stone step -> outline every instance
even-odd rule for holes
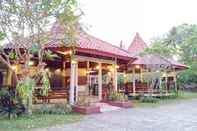
[[[120,107],[112,106],[106,103],[104,103],[98,102],[100,103],[95,103],[96,106],[100,106],[101,113],[102,112],[107,112],[116,110],[120,110],[121,108]]]

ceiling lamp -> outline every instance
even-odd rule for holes
[[[136,69],[140,69],[140,66],[138,65],[135,66]]]
[[[73,64],[77,64],[77,61],[75,60],[71,60],[72,65]]]
[[[98,70],[101,68],[100,65],[97,65],[96,68]]]
[[[29,61],[28,64],[29,66],[33,66],[34,64],[34,62],[33,61]]]
[[[114,68],[119,69],[119,66],[117,65],[114,66],[116,67]]]
[[[11,66],[12,70],[16,71],[17,69],[17,65],[13,65]]]

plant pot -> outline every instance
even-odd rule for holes
[[[110,105],[119,107],[124,108],[131,108],[132,106],[130,101],[108,101],[107,103]]]
[[[76,106],[72,106],[74,107],[72,108],[74,112],[77,112],[81,114],[90,114],[101,113],[100,108],[99,106],[84,106],[74,105]]]

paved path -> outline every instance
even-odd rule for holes
[[[168,105],[164,105],[160,107],[154,108],[141,108],[123,109],[116,111],[108,112],[95,115],[87,116],[80,122],[71,124],[67,124],[62,126],[54,127],[43,130],[42,128],[42,131],[197,131],[197,100],[188,100],[190,101],[185,101],[180,103]]]

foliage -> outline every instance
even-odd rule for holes
[[[82,13],[79,9],[77,0],[19,0],[21,1],[15,0],[11,1],[3,0],[0,3],[0,40],[4,39],[7,42],[12,45],[11,53],[6,51],[2,48],[0,48],[1,55],[0,60],[2,61],[14,72],[11,67],[11,63],[18,63],[23,62],[25,66],[23,67],[28,68],[28,64],[32,56],[37,56],[38,58],[39,65],[43,62],[43,57],[50,58],[57,57],[51,52],[46,49],[46,45],[52,37],[57,38],[54,34],[50,35],[45,31],[49,30],[54,23],[54,21],[60,22],[65,29],[63,34],[62,32],[62,37],[57,39],[62,40],[64,44],[76,43],[75,41],[78,34],[79,26],[79,19]],[[23,50],[20,49],[23,48]]]
[[[32,113],[32,103],[33,93],[34,89],[33,88],[35,85],[35,81],[32,79],[28,77],[27,77],[24,79],[20,80],[17,84],[16,88],[18,95],[22,98],[23,102],[24,106],[25,104],[26,113],[29,115],[33,114]]]
[[[179,60],[179,62],[183,63],[189,66],[189,69],[181,72],[178,75],[178,81],[180,84],[184,84],[197,83],[197,37],[197,25],[193,24],[183,24],[172,28],[165,36],[157,39],[152,42],[152,46],[151,47],[146,49],[143,53],[157,53],[163,56],[173,58],[171,57],[176,56]]]
[[[39,114],[35,113],[31,115],[33,116],[23,116],[16,119],[9,120],[7,119],[0,119],[0,131],[22,131],[35,130],[39,128],[45,128],[54,126],[59,125],[70,123],[77,122],[80,120],[81,120],[82,116],[78,114],[74,113],[64,114],[66,115],[58,114]]]
[[[14,117],[17,117],[21,115],[25,110],[25,108],[23,104],[22,103],[21,99],[17,96],[15,94],[15,90],[6,88],[2,88],[0,91],[0,115],[1,117],[7,115],[9,118],[10,119]]]
[[[49,50],[45,50],[45,53],[44,58],[49,60],[53,60],[53,59],[58,57],[58,55],[53,53],[53,52]]]
[[[181,46],[185,41],[187,39],[195,33],[197,29],[197,26],[192,24],[184,24],[177,26],[170,29],[170,31],[165,35],[167,36],[163,38],[164,42],[164,44],[170,47],[177,49],[180,47],[178,46]]]
[[[16,0],[12,1],[2,0],[0,3],[0,38],[4,38],[10,43],[15,44],[15,49],[12,50],[16,53],[17,60],[23,60],[26,64],[30,60],[29,58],[31,53],[38,53],[38,57],[43,57],[44,53],[45,45],[48,41],[49,35],[45,34],[48,29],[54,20],[59,21],[65,26],[65,31],[69,35],[69,39],[75,39],[74,30],[69,30],[74,28],[76,31],[78,29],[73,27],[75,27],[80,15],[75,15],[74,13],[77,7],[77,0],[38,0],[34,1],[30,0],[31,1],[23,0],[18,1]],[[9,60],[8,54],[2,48],[0,52],[3,52],[4,57],[1,58],[6,58],[7,64],[11,64]],[[23,47],[25,51],[18,50]],[[67,43],[71,43],[68,40]],[[42,58],[38,59],[42,61]]]
[[[127,101],[128,99],[128,97],[126,95],[119,93],[115,91],[114,91],[112,92],[111,92],[109,96],[109,100],[114,101]]]
[[[168,104],[172,104],[185,100],[196,99],[197,97],[197,93],[195,92],[194,92],[179,91],[174,94],[168,97],[164,96],[165,97],[158,98],[159,102],[153,103],[144,103],[138,100],[133,100],[133,101],[137,108],[138,107],[156,107],[162,105]],[[176,94],[177,93],[178,93],[178,95]]]
[[[156,98],[151,96],[145,97],[146,96],[140,98],[140,102],[147,103],[155,103],[159,102],[159,99]]]
[[[171,100],[175,99],[179,99],[177,98],[181,97],[182,94],[178,91],[172,91],[174,92],[169,92],[172,94],[165,96],[159,96],[158,98],[163,100],[167,99],[165,100],[170,99],[168,100],[173,99]]]
[[[139,54],[142,56],[146,54],[160,54],[162,56],[168,57],[172,57],[176,51],[175,49],[174,51],[174,49],[167,46],[163,44],[163,40],[161,39],[157,39],[155,40],[154,40],[150,47],[151,48],[147,48],[141,53]]]
[[[42,88],[43,86],[42,90],[42,94],[43,96],[47,96],[48,95],[48,91],[50,88],[50,83],[49,78],[47,74],[48,73],[44,71],[43,74],[42,81],[43,85]]]
[[[28,72],[29,72],[30,68],[29,62],[32,60],[32,57],[37,57],[38,62],[37,67],[41,72],[44,68],[43,63],[44,57],[47,59],[51,59],[58,56],[45,48],[52,36],[53,38],[61,40],[63,44],[67,45],[76,43],[78,32],[80,28],[79,19],[82,13],[78,8],[78,4],[77,0],[10,0],[0,0],[0,39],[5,41],[12,45],[13,49],[12,47],[9,52],[3,49],[5,48],[0,48],[0,61],[7,65],[14,74],[15,74],[17,86],[17,90],[19,94],[27,103],[27,108],[31,107],[32,102],[31,100],[33,92],[34,80],[29,78],[31,77],[30,73],[26,73],[22,73],[19,81],[19,79],[16,71],[12,69],[12,64],[20,64]],[[64,31],[61,38],[57,38],[56,34],[50,34],[47,32],[51,27],[55,21],[60,22],[63,27],[64,27]],[[49,81],[45,74],[44,75],[42,80],[43,84],[43,94],[47,95],[49,87]],[[36,74],[39,75],[39,72]]]
[[[32,96],[33,88],[35,85],[35,81],[32,79],[28,77],[23,80],[19,81],[16,88],[18,93],[19,93],[19,94],[23,99],[27,99],[31,94]]]
[[[179,86],[183,86],[184,84],[197,83],[197,62],[192,62],[192,64],[190,65],[189,69],[186,70],[179,73],[178,74],[178,82]]]
[[[5,33],[4,33],[0,31],[0,41],[4,40],[5,36]]]
[[[64,114],[71,113],[72,112],[72,108],[71,105],[67,104],[55,104],[53,105],[47,105],[49,106],[45,105],[42,105],[40,109],[36,110],[36,113],[45,114]]]

